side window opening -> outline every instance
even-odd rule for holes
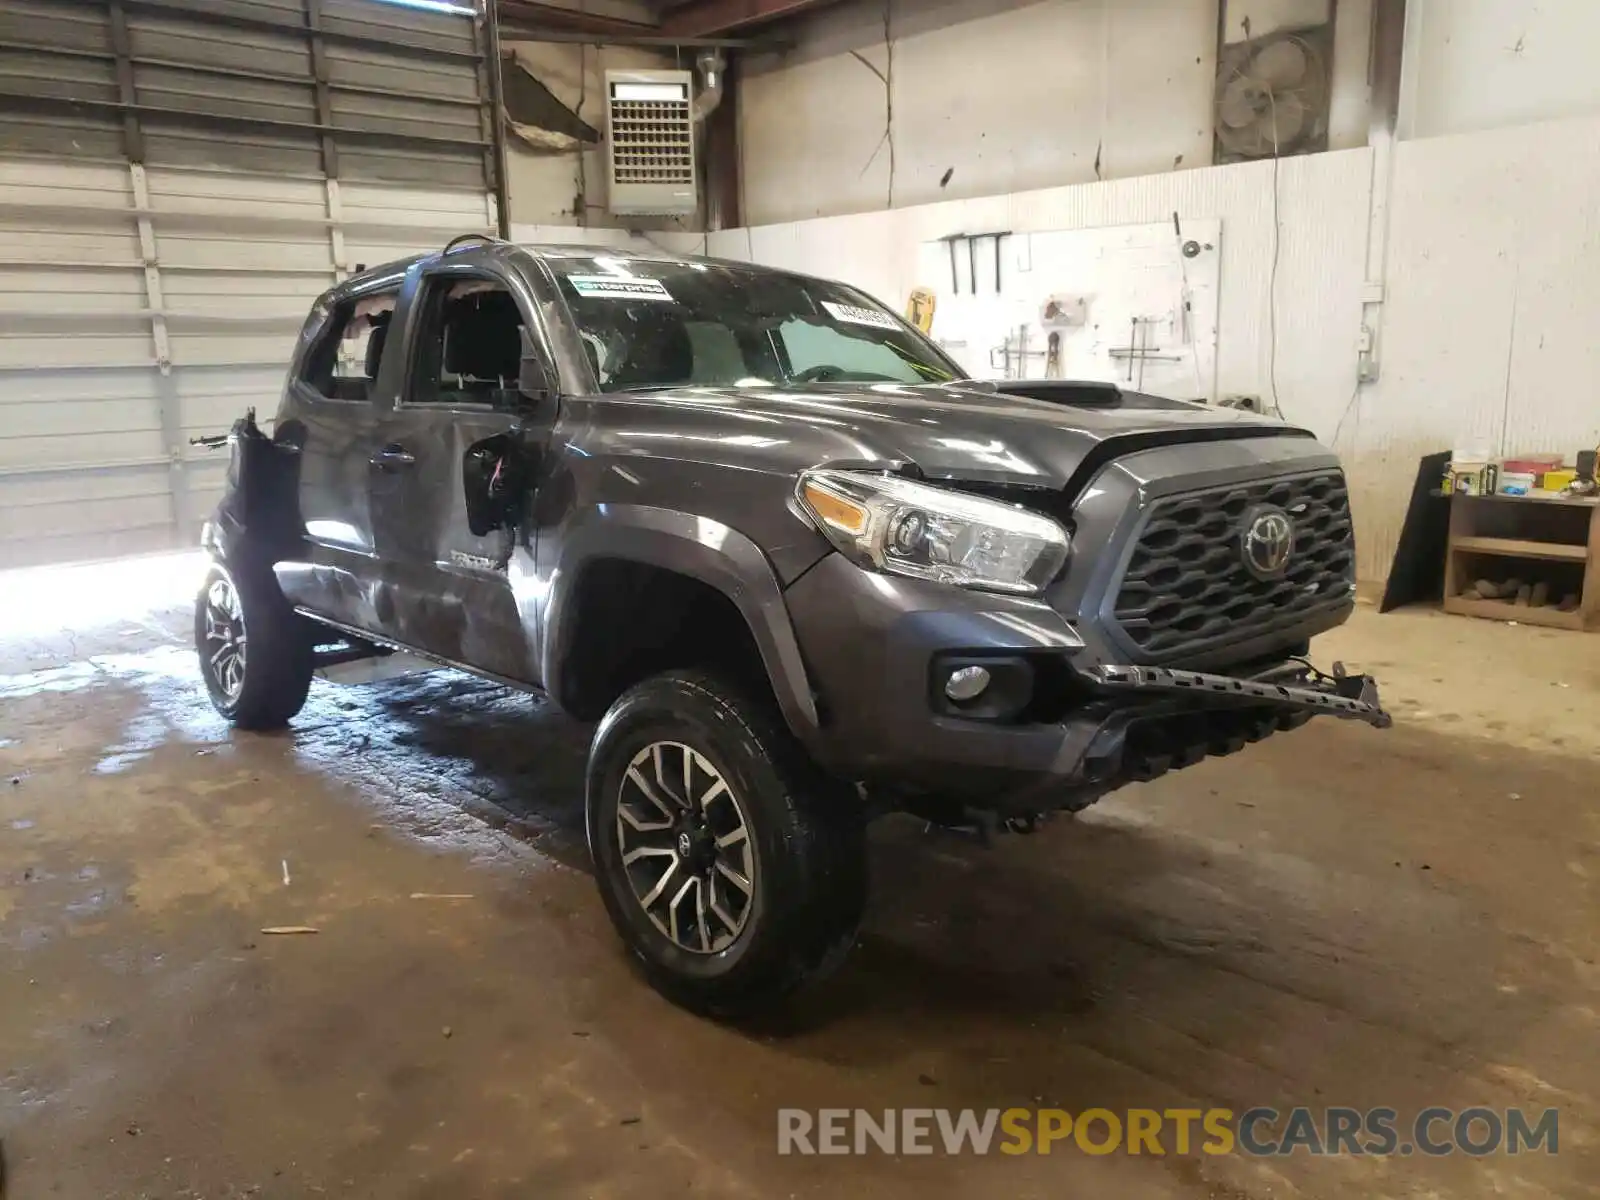
[[[364,402],[369,401],[387,343],[387,336],[399,295],[397,288],[368,294],[339,305],[307,360],[301,379],[319,394],[329,399]]]
[[[438,277],[427,280],[408,403],[504,408],[514,406],[521,363],[523,318],[513,295],[502,285],[491,280]]]

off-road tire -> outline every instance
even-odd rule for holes
[[[591,748],[586,782],[588,838],[602,896],[613,923],[650,983],[671,1001],[701,1014],[731,1018],[769,1007],[802,987],[822,980],[842,963],[855,939],[865,906],[867,879],[863,812],[855,789],[831,778],[814,765],[785,725],[770,698],[759,699],[711,674],[683,671],[656,676],[633,687],[614,703],[597,730]],[[636,754],[657,742],[682,742],[710,761],[740,798],[756,857],[748,920],[731,944],[711,954],[683,949],[653,924],[623,866],[618,831],[618,807],[623,781]]]
[[[232,570],[218,563],[209,568],[195,602],[195,641],[201,671],[212,705],[232,724],[240,729],[264,731],[282,728],[304,707],[314,670],[314,647],[303,620],[291,608],[268,567],[240,567]],[[208,660],[206,629],[206,609],[213,582],[225,580],[237,596],[247,640],[242,684],[234,696],[220,683]]]

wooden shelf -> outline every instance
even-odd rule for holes
[[[1522,606],[1499,600],[1473,600],[1458,596],[1445,597],[1443,608],[1449,613],[1581,631],[1586,628],[1583,611],[1562,612],[1551,606],[1540,607]]]
[[[1600,505],[1600,497],[1581,497],[1567,496],[1557,492],[1543,492],[1538,491],[1520,495],[1513,495],[1498,493],[1485,495],[1454,493],[1454,499],[1468,501],[1494,502],[1508,504],[1549,504],[1585,508],[1594,508]]]
[[[1442,605],[1447,613],[1579,631],[1600,627],[1600,508],[1593,501],[1546,495],[1523,497],[1454,496],[1451,507]],[[1553,600],[1576,593],[1580,601],[1577,610],[1564,613],[1554,606],[1520,606],[1503,599],[1478,599],[1474,581],[1504,582],[1510,578],[1546,584]],[[1493,563],[1493,559],[1541,561],[1550,565],[1514,568],[1507,562]]]
[[[1588,550],[1584,545],[1482,536],[1457,536],[1451,545],[1457,550],[1501,556],[1579,562],[1587,562]]]

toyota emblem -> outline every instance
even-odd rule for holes
[[[1254,508],[1246,515],[1241,545],[1243,561],[1252,575],[1264,580],[1279,577],[1284,571],[1292,555],[1294,544],[1294,528],[1290,516],[1283,509],[1270,505],[1261,505]]]

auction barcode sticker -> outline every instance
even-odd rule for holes
[[[899,331],[900,324],[889,314],[876,310],[857,306],[845,305],[827,301],[822,301],[823,306],[837,321],[894,331]]]
[[[674,299],[660,280],[607,275],[593,276],[567,276],[568,281],[580,296],[587,298],[632,299],[675,303]]]

